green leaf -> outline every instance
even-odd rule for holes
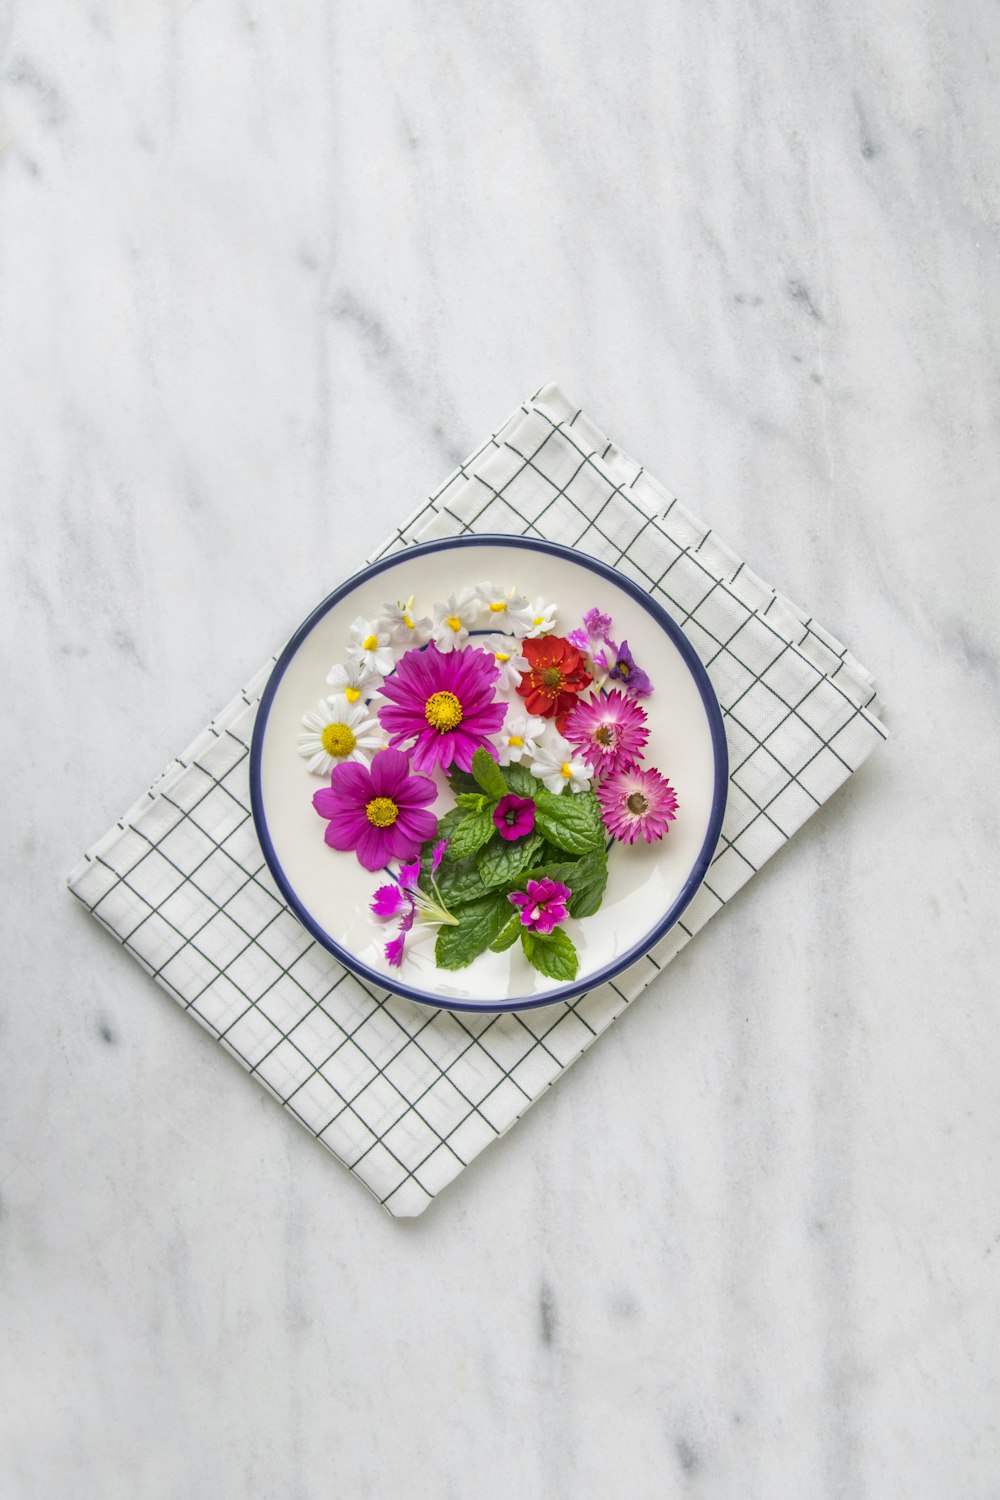
[[[442,839],[449,840],[464,816],[464,810],[459,808],[452,808],[439,819],[437,831],[431,840],[426,843],[422,852],[422,857],[429,858],[434,844]]]
[[[482,792],[461,792],[456,795],[456,804],[458,808],[467,811],[481,811],[485,809],[489,800]]]
[[[479,786],[494,802],[499,801],[507,793],[507,785],[498,764],[484,747],[480,746],[475,752],[472,762],[472,773]]]
[[[508,886],[515,883],[536,857],[543,841],[540,835],[532,833],[518,840],[510,841],[499,838],[484,848],[478,856],[478,869],[483,884],[488,887]]]
[[[606,850],[602,847],[575,861],[550,863],[527,870],[523,878],[525,885],[528,879],[538,880],[546,877],[560,882],[568,886],[572,893],[568,903],[569,914],[575,918],[584,918],[594,914],[601,907],[607,883],[608,870]]]
[[[480,794],[480,788],[472,774],[461,770],[453,766],[446,773],[450,787],[455,794],[464,793]]]
[[[516,910],[501,931],[497,938],[489,945],[490,951],[498,953],[506,950],[516,943],[521,929],[520,913]]]
[[[515,762],[501,769],[509,790],[520,796],[534,799],[538,792],[543,790],[540,780],[532,775],[528,768]]]
[[[601,816],[599,803],[592,792],[556,796],[544,790],[535,796],[536,810],[536,827],[548,840],[567,853],[581,855],[603,846],[606,838],[606,832]]]
[[[453,862],[475,853],[492,839],[497,832],[490,810],[485,809],[477,812],[465,812],[452,833],[446,859]]]
[[[477,867],[475,856],[470,856],[462,860],[448,864],[446,860],[441,866],[436,877],[441,898],[446,908],[455,912],[462,904],[483,896],[486,892]],[[432,897],[434,893],[428,878],[426,885],[422,874],[420,884]]]
[[[561,927],[556,927],[551,934],[545,935],[522,927],[521,936],[523,950],[528,961],[543,974],[555,980],[566,981],[574,979],[578,969],[578,957],[576,949],[572,941]],[[457,929],[442,929],[442,931],[454,931]]]
[[[459,912],[460,924],[456,927],[444,926],[439,929],[436,941],[435,955],[438,966],[445,969],[459,969],[468,965],[497,939],[510,920],[510,906],[505,896],[498,892],[493,892],[462,907]]]

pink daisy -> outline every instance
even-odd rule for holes
[[[663,837],[671,821],[675,820],[678,806],[676,794],[669,781],[654,768],[642,769],[633,767],[615,772],[595,789],[602,811],[603,821],[610,834],[625,843],[634,844],[640,835],[648,843]]]
[[[383,696],[391,701],[377,711],[380,722],[389,734],[393,747],[413,740],[412,759],[415,771],[431,772],[438,766],[445,770],[453,764],[468,772],[475,752],[503,723],[507,705],[495,700],[495,683],[499,672],[492,655],[472,646],[442,654],[432,642],[425,649],[407,651],[381,689]],[[484,745],[495,760],[497,751],[489,744]]]
[[[342,851],[355,850],[360,863],[368,870],[379,870],[391,859],[410,859],[417,855],[423,842],[436,832],[437,818],[427,807],[437,797],[435,783],[423,775],[411,775],[406,757],[397,750],[387,748],[377,753],[370,768],[359,763],[344,762],[333,769],[330,786],[319,790],[313,796],[314,809],[328,821],[323,838],[330,847]]]
[[[614,688],[605,698],[593,693],[587,701],[578,702],[567,717],[563,729],[565,738],[578,747],[598,780],[602,780],[614,772],[634,766],[640,758],[649,736],[645,711],[624,692]]]

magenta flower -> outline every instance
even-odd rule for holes
[[[646,769],[630,768],[613,774],[596,788],[605,826],[614,837],[628,844],[634,844],[640,835],[648,843],[663,837],[671,821],[675,820],[678,807],[677,796],[669,781],[653,768]]]
[[[613,623],[612,618],[594,607],[585,612],[583,619],[583,627],[567,633],[566,639],[579,651],[590,658],[594,665],[603,669],[607,666],[607,657],[603,648],[607,645]]]
[[[535,823],[535,804],[533,800],[510,793],[501,798],[493,812],[493,821],[503,839],[513,841],[528,835],[533,831]]]
[[[567,917],[567,903],[572,893],[565,884],[544,876],[541,880],[528,880],[526,892],[516,892],[509,895],[508,900],[520,909],[521,925],[546,936]]]
[[[610,656],[609,678],[619,681],[628,692],[635,696],[647,696],[652,693],[653,688],[650,678],[636,663],[630,650],[627,640],[616,646],[612,640],[607,640]]]
[[[408,859],[417,854],[422,843],[436,831],[437,819],[427,808],[437,795],[433,781],[423,775],[411,775],[406,757],[397,750],[387,748],[377,753],[370,768],[358,763],[344,762],[334,768],[329,788],[322,788],[312,796],[316,812],[328,820],[324,838],[329,847],[344,851],[353,850],[365,869],[376,870],[385,866],[391,858]]]
[[[615,771],[634,766],[640,758],[649,736],[644,709],[622,691],[614,688],[605,698],[593,693],[587,701],[580,701],[571,711],[564,724],[563,731],[565,738],[580,749],[584,759],[594,772],[596,779],[602,780]]]
[[[397,746],[413,740],[412,758],[415,771],[431,772],[438,766],[445,770],[453,764],[468,772],[475,750],[483,744],[495,760],[497,751],[485,741],[502,725],[507,705],[495,700],[495,684],[499,671],[492,655],[471,646],[444,654],[432,642],[425,649],[407,651],[380,691],[391,701],[377,711],[380,722],[390,735],[390,745]]]
[[[398,883],[388,883],[378,888],[370,904],[370,909],[375,916],[385,921],[399,916],[400,924],[396,936],[385,944],[385,956],[391,967],[401,966],[406,938],[418,915],[431,925],[458,925],[458,921],[444,905],[435,877],[448,844],[448,840],[440,840],[433,846],[431,857],[430,883],[436,899],[420,888],[421,859],[400,867]]]

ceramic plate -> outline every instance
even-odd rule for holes
[[[548,543],[501,536],[448,538],[414,546],[379,561],[340,586],[313,611],[285,646],[264,692],[255,726],[250,765],[253,816],[267,863],[288,904],[317,941],[357,975],[379,987],[435,1007],[485,1011],[518,1010],[572,998],[614,977],[654,946],[680,917],[704,878],[720,834],[729,778],[722,714],[704,667],[681,629],[643,589],[620,572],[582,553]],[[518,944],[500,954],[484,953],[465,970],[442,970],[435,965],[433,939],[409,943],[402,969],[391,969],[384,957],[385,930],[371,918],[369,902],[386,875],[365,871],[353,855],[332,850],[323,841],[324,824],[312,807],[312,792],[329,782],[311,773],[296,748],[302,716],[331,691],[325,682],[332,663],[343,661],[352,620],[377,614],[386,602],[415,596],[422,614],[461,587],[486,580],[558,604],[557,631],[571,630],[594,604],[614,618],[617,639],[627,638],[654,683],[654,693],[643,701],[650,732],[647,759],[669,777],[679,799],[679,813],[663,841],[613,847],[606,895],[598,913],[572,925],[580,966],[572,983],[551,981],[529,965]],[[443,776],[437,772],[439,816],[453,804]]]

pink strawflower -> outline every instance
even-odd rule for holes
[[[649,844],[655,839],[661,839],[676,816],[678,805],[676,794],[669,781],[654,768],[642,769],[635,767],[615,772],[595,789],[604,823],[610,834],[625,843],[634,844],[640,835]]]
[[[435,832],[438,820],[427,808],[437,795],[433,781],[424,776],[410,774],[407,758],[398,751],[388,748],[377,753],[370,767],[351,762],[340,763],[332,772],[330,787],[318,790],[312,798],[316,811],[328,821],[324,836],[326,843],[335,850],[355,850],[360,863],[368,870],[382,869],[390,859],[409,859],[418,854],[421,844]]]
[[[584,759],[594,772],[596,780],[602,780],[614,772],[636,765],[649,738],[645,712],[634,700],[618,689],[612,689],[605,698],[593,693],[586,701],[579,701],[568,715],[563,727],[564,738],[579,748]]]
[[[390,745],[397,746],[413,740],[412,759],[415,771],[431,772],[438,766],[445,770],[453,764],[468,772],[476,749],[483,745],[495,759],[496,751],[487,741],[502,725],[507,705],[495,700],[495,683],[499,672],[492,655],[470,646],[443,654],[432,642],[425,649],[407,651],[381,689],[383,696],[391,701],[377,711],[380,722],[390,735]]]
[[[533,800],[510,793],[500,799],[493,812],[493,821],[503,839],[513,841],[528,835],[533,831],[535,823],[535,804]]]
[[[528,880],[525,892],[516,892],[509,895],[508,900],[520,909],[520,919],[522,926],[546,936],[567,917],[567,903],[572,893],[565,884],[544,876],[541,880]]]

